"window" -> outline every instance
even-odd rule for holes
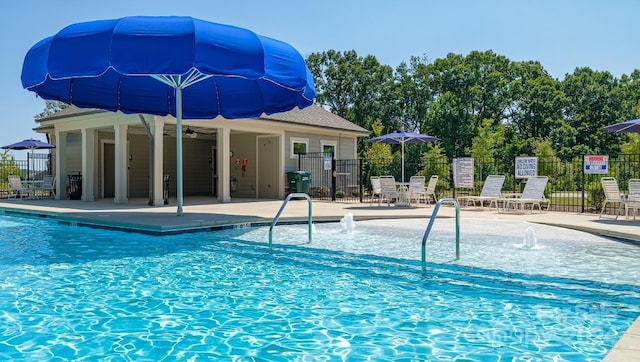
[[[330,156],[333,154],[337,157],[336,153],[335,155],[336,149],[336,145],[337,145],[335,141],[322,140],[320,141],[321,145],[322,153],[326,156]]]
[[[300,154],[306,154],[308,151],[308,146],[309,140],[306,138],[301,138],[291,137],[291,152],[290,157],[293,158],[297,158],[299,153]]]

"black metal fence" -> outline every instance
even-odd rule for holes
[[[585,172],[584,155],[579,155],[568,161],[562,161],[556,158],[538,158],[537,175],[549,176],[549,183],[544,195],[551,200],[550,210],[572,212],[599,212],[604,202],[604,195],[600,182],[601,176],[611,176],[616,178],[621,189],[626,191],[629,178],[640,178],[640,154],[628,154],[608,159],[608,169],[606,174],[592,174]],[[391,175],[401,180],[401,166],[396,162],[377,162],[372,160],[354,159],[337,159],[332,155],[321,153],[309,153],[299,156],[298,169],[310,173],[309,193],[313,198],[341,202],[370,202],[370,176]],[[515,178],[515,163],[504,163],[491,159],[474,159],[474,189],[453,188],[452,159],[441,158],[419,163],[405,163],[405,175],[439,176],[436,192],[438,198],[479,194],[487,175],[495,174],[506,175],[503,192],[521,192],[525,180]],[[24,180],[42,180],[44,175],[52,174],[51,154],[29,153],[27,160],[0,160],[0,197],[6,197],[9,188],[7,176],[18,175]],[[617,206],[610,203],[607,206],[607,213],[614,213]]]
[[[27,160],[0,160],[0,198],[4,198],[7,197],[9,189],[8,176],[13,175],[19,176],[23,181],[42,181],[45,175],[51,175],[52,173],[51,155],[42,153],[27,153]]]
[[[605,199],[599,179],[604,176],[615,177],[622,191],[626,190],[629,179],[640,178],[640,154],[628,154],[608,159],[608,169],[606,174],[593,174],[585,172],[585,155],[577,155],[569,161],[562,161],[557,158],[548,158],[538,157],[537,162],[537,175],[549,177],[549,183],[544,195],[551,200],[550,210],[572,212],[600,212]],[[378,162],[360,159],[348,160],[337,160],[333,156],[320,153],[308,153],[299,157],[299,170],[309,172],[311,177],[309,194],[315,199],[330,200],[342,202],[370,202],[370,176],[391,175],[401,180],[401,166],[396,162]],[[452,159],[441,158],[426,161],[420,164],[409,163],[405,164],[405,178],[409,175],[439,176],[436,192],[438,198],[479,194],[487,176],[493,174],[506,175],[503,192],[521,192],[526,180],[515,178],[515,162],[506,164],[492,159],[474,159],[474,187],[466,189],[454,188],[452,166]],[[615,212],[617,206],[609,203],[606,212],[611,213]]]

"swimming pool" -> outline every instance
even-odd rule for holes
[[[427,246],[428,269],[424,275],[420,270],[420,247],[424,223],[413,220],[358,223],[353,232],[347,233],[336,224],[317,224],[312,244],[306,244],[306,226],[276,226],[273,251],[267,248],[268,228],[249,228],[161,237],[57,224],[54,220],[0,215],[0,360],[60,360],[102,357],[108,360],[158,361],[223,359],[284,361],[291,360],[421,360],[462,358],[469,361],[504,359],[585,361],[601,359],[640,313],[639,282],[615,271],[626,266],[627,274],[637,274],[637,264],[621,265],[640,258],[640,248],[584,235],[572,242],[557,231],[536,226],[538,248],[522,248],[522,235],[462,234],[461,261],[453,260],[452,228],[445,222],[437,224]],[[575,250],[591,249],[559,261],[561,248],[575,244]],[[465,221],[462,230],[473,229],[473,221]],[[499,229],[510,233],[508,225]],[[571,266],[579,259],[581,266]]]

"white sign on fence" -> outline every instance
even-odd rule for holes
[[[325,156],[323,160],[323,169],[326,170],[332,170],[332,157],[330,156]]]
[[[453,165],[454,187],[457,188],[474,188],[474,159],[471,157],[467,157],[463,158],[453,158]]]
[[[584,173],[589,174],[608,174],[608,155],[584,155]]]
[[[518,179],[524,178],[533,177],[537,176],[537,157],[516,157],[515,162],[515,177]]]

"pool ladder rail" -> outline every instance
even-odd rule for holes
[[[422,259],[421,257],[422,271],[425,272],[426,270],[426,243],[430,232],[432,228],[438,212],[439,208],[442,203],[446,203],[453,204],[455,208],[455,223],[456,245],[456,260],[459,260],[460,256],[460,247],[459,236],[460,232],[459,223],[459,205],[455,199],[451,198],[444,198],[437,201],[432,214],[428,225],[425,231],[422,242]]]
[[[272,235],[273,229],[280,217],[284,209],[288,203],[290,199],[294,198],[306,198],[308,202],[308,243],[311,243],[312,239],[312,203],[311,198],[308,194],[304,193],[290,193],[285,199],[283,203],[275,217],[272,222],[270,226],[269,233],[269,249],[272,245]]]

